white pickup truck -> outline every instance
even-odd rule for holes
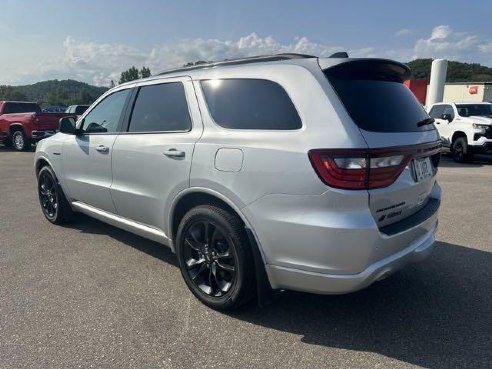
[[[428,109],[429,114],[435,121],[435,125],[441,137],[442,145],[450,149],[453,159],[457,162],[465,162],[471,159],[473,154],[480,153],[485,154],[492,153],[492,104],[487,102],[479,103],[440,103],[434,104]]]

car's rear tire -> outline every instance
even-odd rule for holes
[[[467,141],[466,137],[457,137],[453,142],[451,148],[451,153],[454,161],[460,163],[465,163],[472,159],[472,154],[470,149],[467,143]]]
[[[38,195],[42,211],[47,220],[54,224],[61,224],[71,220],[73,216],[73,212],[67,200],[52,168],[48,166],[44,166],[38,174]]]
[[[31,147],[31,142],[26,136],[22,130],[17,130],[13,132],[12,136],[13,146],[16,150],[21,151],[26,151],[30,149]]]
[[[253,256],[243,224],[237,216],[219,207],[208,205],[200,205],[187,212],[179,224],[176,240],[176,250],[182,275],[191,292],[203,303],[216,310],[233,310],[247,302],[253,297],[255,292]]]

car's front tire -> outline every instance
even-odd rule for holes
[[[460,163],[465,163],[472,159],[471,158],[472,156],[471,151],[467,143],[467,139],[464,137],[458,137],[453,141],[452,146],[451,153],[454,161]]]
[[[42,211],[47,220],[54,224],[60,224],[70,220],[73,216],[73,212],[53,171],[51,167],[45,165],[38,174],[38,195]]]
[[[212,308],[219,310],[233,310],[247,302],[253,297],[255,290],[253,256],[243,224],[236,215],[219,207],[208,205],[201,205],[192,209],[185,214],[179,225],[176,240],[176,250],[182,275],[191,292],[202,302]]]
[[[13,146],[16,150],[21,151],[26,151],[31,148],[31,142],[26,136],[22,130],[17,130],[12,134],[12,138]]]

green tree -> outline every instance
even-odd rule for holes
[[[75,98],[75,104],[90,104],[95,100],[91,94],[89,93],[87,89],[83,89],[79,91]]]
[[[141,70],[139,70],[135,67],[133,66],[127,70],[122,72],[121,75],[119,82],[120,84],[122,83],[131,81],[136,80],[142,78],[146,78],[151,76],[151,72],[150,68],[143,66]]]
[[[28,100],[28,97],[17,89],[16,87],[5,85],[0,85],[0,100],[6,100],[23,101]]]
[[[487,67],[476,63],[468,64],[470,63],[463,63],[455,61],[448,61],[446,82],[488,82],[492,81],[492,68]],[[432,59],[417,59],[408,63],[408,65],[412,71],[412,78],[418,79],[423,78],[429,79],[431,69]]]
[[[139,73],[138,69],[133,66],[127,70],[122,72],[121,75],[119,82],[120,84],[123,83],[139,79]]]
[[[151,76],[151,72],[150,69],[144,66],[143,66],[141,70],[140,71],[140,77],[143,78],[147,78]]]

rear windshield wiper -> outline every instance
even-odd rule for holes
[[[432,118],[427,118],[417,123],[417,126],[420,127],[424,126],[425,125],[433,124],[436,121]]]

